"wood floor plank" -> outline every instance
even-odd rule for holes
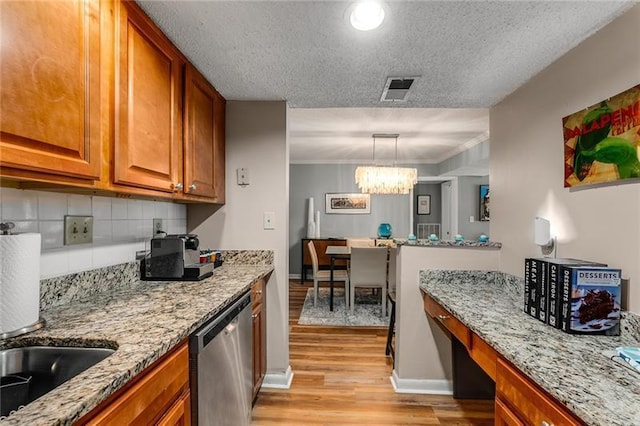
[[[449,396],[408,394],[395,393],[389,379],[393,368],[391,359],[384,355],[387,332],[387,327],[360,327],[304,326],[297,323],[310,283],[301,286],[297,280],[290,282],[289,322],[290,330],[290,363],[295,375],[290,389],[261,389],[253,409],[252,426],[280,425],[413,425],[488,426],[494,423],[493,401],[456,400]]]

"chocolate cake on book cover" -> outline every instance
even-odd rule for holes
[[[621,270],[616,268],[598,267],[588,267],[584,266],[576,267],[566,266],[564,272],[565,288],[570,290],[570,298],[568,301],[563,293],[563,307],[568,313],[562,321],[562,330],[573,334],[593,334],[620,335]]]

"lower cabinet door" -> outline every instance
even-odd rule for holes
[[[170,407],[165,415],[160,420],[157,424],[159,426],[191,426],[190,413],[190,392],[187,392]]]

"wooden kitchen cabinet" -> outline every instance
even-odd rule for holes
[[[522,373],[506,361],[499,358],[497,363],[496,380],[496,392],[500,401],[527,424],[542,425],[581,425],[582,423],[551,397],[542,390]]]
[[[101,100],[101,83],[100,54],[102,41],[100,27],[104,4],[99,1],[28,2],[4,2],[0,3],[0,25],[3,42],[1,53],[0,80],[3,86],[0,95],[0,175],[15,178],[30,178],[37,172],[85,180],[84,185],[100,177],[101,153],[101,131],[102,115],[106,109]]]
[[[115,394],[79,421],[78,424],[91,426],[145,425],[157,424],[166,425],[190,425],[189,369],[188,346],[187,341],[139,374],[132,383],[123,390]]]
[[[187,426],[191,425],[191,417],[190,392],[187,391],[177,400],[160,420],[157,424],[159,426]]]
[[[185,61],[182,55],[134,2],[124,0],[118,3],[115,24],[115,102],[116,106],[114,152],[114,170],[113,183],[170,192],[182,191],[184,184],[182,177],[182,80]]]
[[[225,100],[193,65],[187,63],[185,73],[184,139],[184,192],[187,194],[207,197],[217,203],[225,203]]]
[[[425,312],[426,312],[435,320],[439,322],[465,346],[468,351],[471,347],[471,332],[467,327],[428,295],[424,294],[423,299]]]
[[[498,397],[496,397],[495,402],[495,420],[494,422],[495,426],[525,426],[525,423],[522,422],[514,412],[510,410],[506,404]]]
[[[255,399],[261,386],[266,373],[266,281],[262,278],[251,287],[252,296],[253,345],[253,398]]]

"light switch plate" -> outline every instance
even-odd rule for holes
[[[93,216],[78,216],[64,215],[64,245],[70,245],[92,243],[93,237]]]

